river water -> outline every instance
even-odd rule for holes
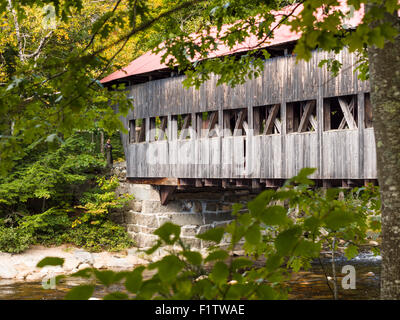
[[[338,279],[338,298],[346,300],[363,299],[379,299],[380,274],[381,256],[375,256],[371,253],[362,253],[355,258],[349,261],[344,258],[340,258],[336,259],[336,267]],[[331,261],[327,258],[321,260],[322,264],[318,261],[314,261],[310,270],[293,273],[291,279],[287,284],[290,289],[289,295],[289,299],[333,299],[332,289],[334,284],[330,281],[328,285],[325,275],[332,276],[331,271]],[[71,288],[81,283],[79,280],[70,280],[58,284],[56,289],[43,289],[42,282],[19,282],[4,280],[0,282],[0,300],[52,300],[63,299],[66,293]],[[343,265],[354,265],[356,272],[356,289],[350,289],[344,290],[341,285],[342,274],[340,273]],[[94,297],[100,298],[106,293],[103,287],[99,286],[95,290]]]

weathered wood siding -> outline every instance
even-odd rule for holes
[[[217,79],[214,75],[197,90],[193,88],[186,89],[180,84],[185,77],[176,77],[153,81],[129,87],[129,96],[133,99],[134,109],[123,121],[128,129],[128,120],[170,115],[189,114],[207,111],[218,111],[220,120],[225,109],[249,108],[249,128],[252,129],[252,111],[254,106],[281,104],[280,115],[282,126],[282,134],[264,135],[254,135],[251,129],[243,136],[222,136],[211,138],[201,138],[182,140],[173,139],[151,142],[129,143],[127,135],[122,136],[128,164],[127,173],[128,177],[144,178],[149,177],[208,178],[243,178],[282,179],[291,177],[304,167],[315,167],[319,169],[312,178],[325,179],[376,179],[376,158],[373,128],[363,128],[364,93],[369,92],[369,83],[358,80],[354,65],[356,57],[345,50],[335,56],[342,64],[342,69],[338,76],[333,78],[326,68],[318,68],[318,62],[334,55],[316,51],[309,62],[302,61],[296,62],[296,57],[291,56],[274,58],[266,61],[264,70],[260,76],[234,88],[225,85],[216,86]],[[358,129],[352,129],[323,131],[323,104],[325,98],[342,96],[358,94]],[[286,103],[316,99],[316,113],[317,127],[315,131],[300,133],[286,133]]]

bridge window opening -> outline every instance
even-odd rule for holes
[[[256,135],[261,135],[280,134],[281,132],[280,104],[276,104],[274,105],[262,106],[253,108],[254,133]]]
[[[191,114],[186,114],[184,115],[180,115],[176,116],[178,129],[178,136],[180,140],[189,139],[191,138],[192,130],[192,118]]]
[[[168,121],[167,116],[157,117],[159,116],[151,118],[150,119],[150,141],[159,141],[167,139],[167,125]]]
[[[248,113],[247,108],[242,108],[244,109],[224,110],[223,114],[224,124],[223,123],[224,131],[224,135],[229,136],[229,135],[240,136],[246,135],[248,129],[247,114]]]
[[[373,127],[372,118],[372,106],[369,93],[366,93],[365,96],[365,118],[364,116],[365,124],[365,128],[369,128]]]
[[[210,111],[206,112],[198,113],[196,115],[196,121],[197,135],[199,138],[203,138],[207,137],[208,138],[217,137],[218,135],[219,126],[218,121],[218,111]]]
[[[331,130],[357,129],[357,98],[355,94],[351,96],[333,97],[334,98],[324,99],[324,131]]]
[[[286,104],[286,125],[287,133],[291,133],[312,132],[317,130],[316,107],[316,100],[307,100],[309,101],[294,102]]]
[[[146,137],[145,136],[145,123],[144,119],[131,119],[133,120],[129,120],[129,142],[131,143],[135,143],[144,142]]]

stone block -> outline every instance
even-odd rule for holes
[[[200,192],[190,193],[184,192],[180,193],[178,192],[174,194],[174,199],[191,200],[220,200],[223,198],[223,194],[218,192]]]
[[[155,188],[150,185],[144,184],[128,184],[128,192],[134,196],[136,200],[147,200],[160,201],[160,197],[159,193]]]
[[[197,226],[184,226],[181,228],[181,232],[182,236],[189,236],[193,237],[197,234],[197,230],[200,228]]]
[[[194,237],[184,237],[182,236],[181,238],[184,244],[188,245],[191,248],[201,249],[202,245],[202,240],[198,239]]]
[[[153,246],[156,242],[158,238],[157,236],[149,234],[141,233],[129,233],[132,238],[137,246],[141,248],[145,248]]]
[[[142,210],[142,201],[134,200],[132,200],[128,202],[127,206],[129,210],[132,210],[136,212],[141,212]]]
[[[143,226],[133,224],[129,224],[127,230],[128,232],[143,233],[153,234],[154,232],[157,228],[154,228]]]
[[[203,240],[201,240],[201,249],[206,249],[212,246],[216,246],[216,243],[211,241]]]
[[[213,228],[214,227],[210,224],[205,224],[207,225],[203,225],[198,228],[197,234],[201,234]]]
[[[199,226],[204,224],[203,218],[202,214],[186,213],[172,213],[168,214],[165,214],[161,216],[159,216],[159,224],[160,226],[164,223],[168,221],[181,226],[190,225],[197,225]]]
[[[137,213],[137,212],[130,211],[126,213],[126,217],[125,217],[127,225],[128,224],[133,224],[150,227],[151,228],[156,228],[158,227],[158,223],[156,215],[152,214]]]
[[[203,213],[205,220],[205,224],[211,224],[214,222],[222,221],[226,221],[233,220],[234,218],[231,214],[231,212],[220,212],[216,213]]]
[[[141,231],[141,230],[140,226],[139,226],[135,224],[128,224],[127,227],[127,232],[133,233],[137,233]]]
[[[231,212],[232,210],[232,206],[231,204],[223,203],[218,205],[218,212]]]
[[[205,211],[208,212],[216,212],[217,210],[217,202],[207,202],[206,205]]]
[[[121,196],[121,195],[125,194],[129,194],[130,190],[129,192],[129,185],[125,183],[120,183],[120,184],[116,189],[115,191],[117,195]]]
[[[232,221],[234,220],[228,220],[226,221],[217,221],[213,223],[213,227],[225,227]]]
[[[160,201],[143,201],[142,206],[142,212],[145,213],[159,213],[174,212],[178,212],[182,211],[182,203],[177,201],[171,202],[165,205],[162,205]]]

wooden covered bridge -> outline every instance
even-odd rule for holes
[[[192,187],[216,186],[223,188],[236,187],[257,188],[278,186],[285,179],[292,177],[303,167],[318,168],[312,177],[318,185],[347,187],[376,181],[376,153],[368,82],[359,80],[355,69],[356,55],[345,50],[336,55],[315,50],[310,61],[296,61],[296,57],[291,54],[296,38],[295,34],[279,39],[279,32],[277,40],[267,48],[273,57],[265,61],[265,67],[260,77],[248,81],[233,88],[226,85],[217,86],[217,77],[212,75],[198,90],[192,88],[186,89],[181,85],[184,75],[178,75],[161,64],[158,55],[148,53],[135,60],[123,71],[118,71],[101,81],[106,85],[123,82],[127,83],[129,96],[133,101],[134,109],[123,121],[130,134],[122,135],[127,161],[127,176],[132,182],[165,186]],[[324,68],[318,67],[320,60],[334,57],[343,64],[338,76],[334,77]]]

